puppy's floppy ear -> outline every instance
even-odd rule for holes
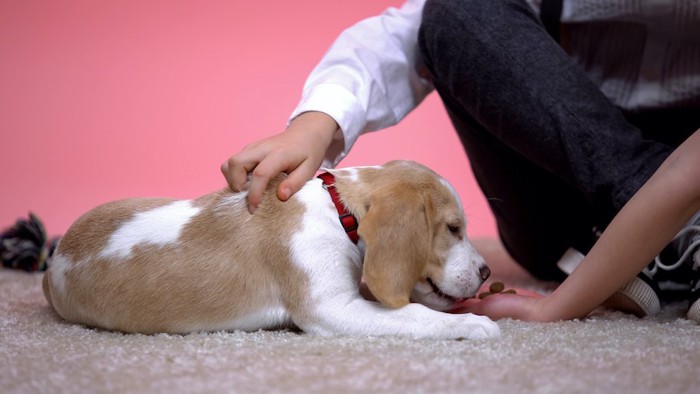
[[[363,273],[367,286],[375,297],[384,305],[394,308],[402,307],[408,304],[410,295],[424,268],[431,249],[430,229],[426,203],[418,191],[406,184],[393,184],[376,191],[369,197],[369,209],[360,221],[358,231],[366,246]]]

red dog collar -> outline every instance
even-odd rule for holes
[[[359,238],[357,230],[358,228],[358,223],[356,219],[347,209],[340,199],[334,184],[335,179],[333,175],[327,172],[317,175],[322,180],[324,188],[328,191],[335,206],[338,212],[340,221],[347,234],[353,243],[357,244]]]

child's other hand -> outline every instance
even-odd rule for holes
[[[300,189],[318,170],[338,128],[337,123],[329,116],[320,112],[306,112],[295,118],[284,132],[251,144],[222,164],[221,170],[231,189],[235,191],[248,190],[248,210],[253,213],[261,201],[264,192],[270,180],[278,174],[284,172],[288,174],[287,179],[280,183],[277,193],[278,199],[285,201]],[[249,173],[253,174],[248,184],[248,177]]]

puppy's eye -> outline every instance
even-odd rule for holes
[[[454,225],[448,224],[447,226],[450,233],[454,235],[459,236],[461,232],[461,229],[459,225]]]

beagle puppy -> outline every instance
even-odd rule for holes
[[[247,192],[220,191],[192,200],[153,198],[129,199],[103,204],[85,214],[72,225],[60,241],[43,280],[43,291],[50,305],[67,321],[110,330],[138,333],[186,333],[203,331],[272,329],[293,326],[311,334],[365,336],[401,335],[419,338],[483,338],[499,336],[499,327],[485,316],[444,313],[458,300],[473,297],[490,272],[465,235],[466,222],[461,203],[453,187],[435,172],[413,161],[394,161],[381,166],[329,170],[323,179],[312,179],[286,203],[278,200],[274,191],[284,175],[274,178],[254,216],[246,208]],[[360,295],[361,276],[377,301],[369,301]]]

